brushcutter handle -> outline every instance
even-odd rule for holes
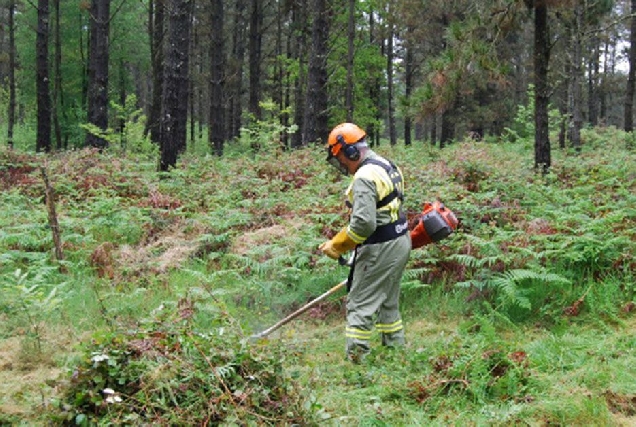
[[[305,312],[320,302],[338,291],[342,288],[346,286],[348,279],[346,279],[334,286],[326,292],[289,315],[274,325],[267,329],[257,334],[252,335],[250,338],[253,339],[260,339],[265,337]]]

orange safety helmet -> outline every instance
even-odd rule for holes
[[[363,141],[366,136],[366,132],[355,124],[351,123],[342,123],[333,128],[329,135],[327,148],[331,156],[337,156],[341,149],[346,149],[345,145],[353,145]]]

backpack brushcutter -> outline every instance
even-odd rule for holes
[[[453,212],[438,201],[431,203],[426,201],[423,206],[423,211],[417,221],[416,225],[410,233],[412,242],[412,249],[416,249],[431,243],[434,243],[446,238],[457,228],[459,221]]]

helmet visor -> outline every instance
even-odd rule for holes
[[[349,174],[347,168],[336,158],[338,157],[333,156],[329,147],[327,149],[328,153],[327,162],[343,174],[345,175]]]

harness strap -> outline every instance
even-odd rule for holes
[[[402,182],[402,178],[397,169],[394,163],[387,159],[389,165],[374,158],[367,158],[362,162],[360,168],[366,164],[372,164],[383,167],[393,184],[393,190],[385,197],[377,202],[376,209],[382,208],[392,202],[397,197],[401,202],[405,199],[403,193],[399,190],[399,186]]]
[[[405,216],[401,216],[397,221],[376,228],[376,230],[362,244],[355,247],[349,272],[346,285],[347,292],[349,292],[352,284],[357,258],[358,247],[370,244],[384,243],[400,237],[408,232],[408,224]]]
[[[405,216],[401,216],[397,221],[375,228],[377,229],[361,244],[364,245],[382,243],[395,239],[405,234],[408,230],[408,224]]]

